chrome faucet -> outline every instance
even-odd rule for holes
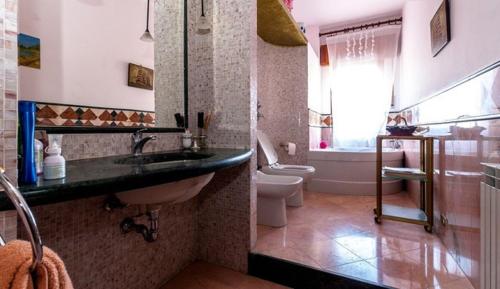
[[[134,156],[138,156],[142,154],[142,151],[144,146],[148,141],[152,140],[156,140],[156,136],[148,136],[144,138],[143,137],[143,132],[147,130],[148,129],[140,129],[132,134],[131,141],[131,147],[132,153]]]

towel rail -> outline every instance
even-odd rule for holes
[[[17,212],[21,220],[27,231],[29,240],[33,251],[32,264],[30,267],[32,273],[41,262],[43,257],[43,246],[38,228],[33,214],[31,210],[27,204],[21,193],[5,174],[5,170],[0,167],[0,184],[4,189],[5,192],[10,200],[14,205]],[[5,242],[0,235],[0,245],[4,247]]]

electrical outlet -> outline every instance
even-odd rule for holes
[[[448,225],[448,221],[447,217],[443,214],[441,214],[440,217],[440,221],[443,226],[447,226]]]

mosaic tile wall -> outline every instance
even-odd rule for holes
[[[103,288],[101,284],[106,284],[106,288],[155,288],[197,257],[241,271],[247,271],[247,254],[256,235],[256,189],[254,183],[256,162],[254,157],[250,164],[220,172],[200,196],[185,204],[161,209],[161,236],[169,236],[153,244],[147,244],[137,235],[122,236],[117,230],[117,225],[125,215],[131,214],[133,208],[109,214],[102,211],[102,197],[45,206],[35,208],[35,214],[39,221],[45,243],[60,253],[67,265],[77,288]],[[255,147],[255,135],[252,131],[256,126],[256,83],[256,46],[250,42],[256,40],[256,3],[241,3],[239,9],[228,11],[225,1],[217,4],[219,17],[231,22],[246,16],[249,22],[228,34],[220,29],[221,39],[214,42],[219,51],[212,54],[220,61],[204,71],[215,71],[214,75],[218,73],[218,81],[213,81],[203,73],[191,72],[192,77],[205,80],[205,87],[199,87],[193,98],[190,104],[196,113],[200,109],[206,111],[219,109],[218,113],[224,121],[219,122],[211,128],[214,136],[212,145],[226,147]],[[130,134],[77,134],[63,136],[63,155],[69,160],[130,153]],[[180,142],[178,134],[160,134],[158,140],[145,145],[145,152],[179,148]],[[236,39],[243,35],[244,40],[235,42],[239,44],[231,49],[237,51],[254,50],[253,54],[249,52],[243,52],[244,62],[224,59],[227,38]],[[218,86],[218,91],[213,91],[213,105],[203,101],[203,94],[208,88]],[[225,77],[235,74],[239,76],[226,82]],[[217,108],[216,103],[229,105]],[[243,16],[236,11],[247,11]],[[223,27],[229,27],[227,21]]]
[[[6,242],[7,241],[16,239],[17,235],[17,212],[15,211],[3,211],[5,212],[0,212],[0,234]]]
[[[18,75],[17,64],[17,0],[0,0],[0,18],[2,19],[0,27],[0,50],[2,51],[0,65],[0,165],[6,169],[6,173],[12,180],[16,181],[17,177],[17,94],[18,88],[17,79]],[[16,213],[12,211],[0,212],[0,234],[7,240],[15,239],[16,234],[16,228],[17,224]]]
[[[250,163],[219,172],[216,177],[198,197],[187,203],[174,206],[165,206],[160,213],[161,238],[157,243],[147,244],[140,235],[132,234],[122,236],[117,227],[124,216],[135,214],[134,207],[109,213],[102,210],[103,197],[93,198],[38,207],[34,208],[45,244],[57,251],[65,261],[76,288],[156,288],[196,258],[205,260],[241,271],[247,271],[247,254],[256,239],[256,197],[255,176],[256,160],[254,156]],[[189,89],[194,91],[190,105],[195,113],[200,110],[213,111],[219,117],[208,133],[213,146],[255,148],[256,108],[256,66],[256,1],[234,3],[229,0],[221,0],[206,4],[214,9],[209,12],[218,20],[214,23],[213,46],[213,61],[207,60],[204,70],[190,72],[190,77],[206,80],[201,87]],[[63,142],[63,155],[69,160],[130,153],[130,134],[64,135]],[[159,139],[145,145],[145,152],[179,148],[179,134],[158,134]],[[212,91],[212,101],[204,102],[205,91]],[[212,70],[212,77],[204,74]],[[193,55],[203,58],[206,54]],[[196,48],[195,52],[205,50]]]
[[[197,199],[176,205],[164,205],[159,214],[160,234],[157,242],[147,243],[140,234],[132,233],[123,235],[118,226],[124,218],[138,214],[137,206],[133,206],[120,210],[116,210],[110,213],[103,209],[104,196],[93,198],[43,206],[32,208],[37,219],[41,235],[45,245],[56,251],[64,261],[75,288],[82,289],[129,289],[158,288],[186,266],[196,259],[197,229]],[[20,238],[26,238],[24,232],[19,230]]]
[[[176,127],[174,115],[178,113],[184,114],[184,49],[183,45],[184,41],[183,35],[184,29],[184,0],[163,1],[155,0],[155,36],[155,95],[156,125],[159,127]]]
[[[104,197],[96,197],[33,208],[40,230],[45,245],[55,250],[63,259],[76,288],[107,288],[111,289],[132,288],[157,288],[197,258],[198,250],[198,213],[198,198],[179,205],[164,205],[160,212],[160,239],[153,243],[146,243],[139,234],[131,233],[123,236],[119,229],[119,224],[125,217],[137,215],[138,206],[132,206],[122,210],[118,209],[111,213],[103,211]],[[63,137],[63,155],[68,160],[82,159],[124,154],[130,154],[130,134],[111,134],[68,134]],[[148,142],[144,148],[144,152],[161,151],[180,148],[180,133],[155,134],[158,140]],[[24,231],[18,227],[19,237],[25,237]]]
[[[217,120],[214,110],[214,88],[213,37],[213,25],[211,25],[211,33],[204,35],[196,34],[196,24],[199,18],[201,11],[201,1],[188,1],[189,8],[188,39],[188,61],[189,78],[188,82],[189,86],[188,90],[189,96],[189,126],[192,132],[196,134],[199,133],[197,129],[197,112],[203,111],[206,115],[210,112],[214,113],[212,128]],[[204,2],[205,6],[206,19],[211,20],[213,16],[213,0],[208,0]],[[209,141],[213,144],[213,137],[209,133]]]
[[[258,44],[258,97],[263,115],[258,122],[258,128],[266,133],[270,138],[278,154],[279,162],[285,164],[294,164],[305,165],[307,161],[307,154],[309,147],[309,113],[307,100],[308,96],[307,46],[293,47],[281,47],[266,43],[259,37]],[[291,142],[297,144],[296,155],[290,156],[280,144]],[[259,164],[267,164],[267,160],[261,158],[263,154],[259,148]]]
[[[103,134],[67,134],[63,136],[62,151],[62,155],[68,160],[84,159],[102,157],[117,155],[131,154],[131,134],[121,133],[114,134],[110,133],[105,133]],[[157,133],[157,140],[149,141],[144,147],[144,152],[151,152],[177,149],[181,147],[180,134],[174,133]],[[152,135],[148,133],[144,133],[144,136]]]
[[[76,105],[56,104],[37,102],[36,121],[37,126],[88,126],[111,127],[155,127],[155,113],[148,111],[141,111],[120,109],[89,107]]]
[[[213,112],[215,118],[208,132],[208,138],[210,145],[218,147],[243,147],[255,149],[256,142],[255,137],[257,102],[257,44],[256,21],[256,1],[215,0],[207,2],[209,19],[213,21],[211,40],[196,39],[190,50],[196,59],[201,57],[203,66],[199,68],[202,75],[195,73],[200,82],[190,82],[190,105],[191,115],[201,110]],[[256,189],[255,185],[256,161],[255,157],[247,164],[219,173],[216,177],[200,196],[199,221],[199,258],[240,271],[247,271],[247,254],[256,238]],[[207,49],[212,46],[212,56],[207,55]],[[201,85],[198,87],[191,87],[191,85]]]

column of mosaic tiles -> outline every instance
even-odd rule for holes
[[[17,181],[17,88],[17,79],[18,75],[17,70],[17,0],[2,0],[0,3],[0,16],[2,20],[0,24],[0,50],[4,53],[0,63],[0,128],[1,132],[0,139],[0,165],[6,169],[7,174],[13,181]],[[10,211],[8,212],[0,212],[0,233],[8,240],[15,239],[17,221],[15,212]]]
[[[197,113],[202,111],[207,114],[214,111],[214,103],[213,78],[214,74],[213,53],[213,27],[211,27],[211,33],[204,35],[200,35],[196,33],[197,23],[201,9],[201,1],[188,1],[189,12],[188,33],[188,50],[189,64],[188,69],[189,73],[189,77],[188,81],[189,87],[188,91],[189,95],[189,127],[196,133],[197,121]],[[212,0],[204,1],[207,20],[208,19],[212,20],[213,10],[213,4]],[[213,128],[218,120],[218,116],[213,115],[211,128]],[[207,140],[212,144],[214,137],[210,132]]]
[[[245,1],[215,0],[212,7],[213,35],[213,103],[211,108],[215,114],[215,121],[209,131],[209,138],[211,145],[222,147],[243,147],[255,149],[255,136],[252,130],[256,128],[256,1]],[[253,180],[255,173],[255,157],[251,162],[236,168],[220,172],[200,196],[199,220],[200,256],[203,260],[223,265],[241,271],[247,271],[247,257],[255,232],[254,226],[256,191]]]
[[[156,123],[157,127],[176,127],[176,123],[174,117],[175,113],[179,113],[184,114],[184,47],[178,43],[184,43],[184,13],[182,12],[184,8],[184,0],[177,0],[173,1],[155,1],[155,97]]]
[[[308,108],[307,103],[308,94],[307,85],[308,81],[307,70],[307,46],[291,47],[280,47],[265,42],[259,38],[258,43],[258,82],[259,100],[264,117],[259,120],[258,127],[268,135],[277,151],[280,163],[305,165],[307,161],[307,154],[309,146]],[[280,144],[290,142],[297,144],[295,156],[290,156]],[[259,153],[259,161],[263,154]]]

